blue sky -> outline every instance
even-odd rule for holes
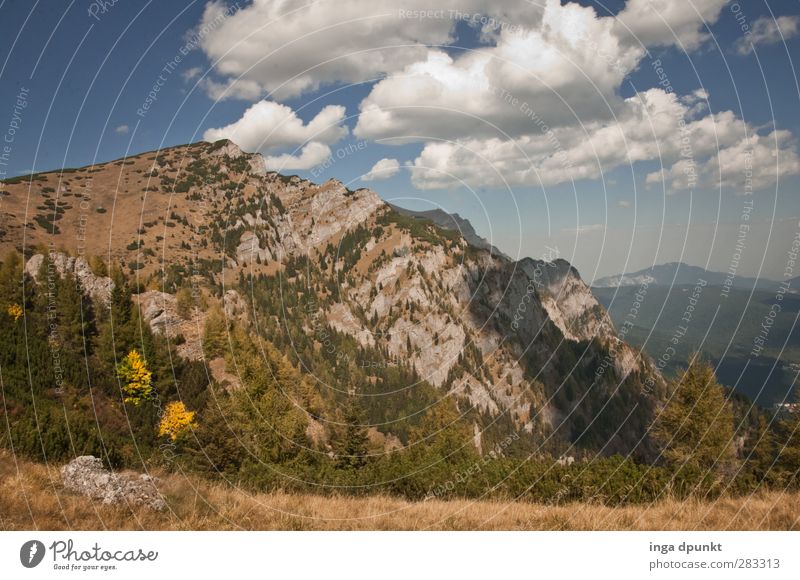
[[[695,0],[693,8],[649,10],[646,0],[588,3],[594,14],[566,2],[506,2],[500,7],[478,0],[403,3],[406,9],[384,2],[318,2],[300,6],[274,1],[213,3],[117,2],[103,10],[93,2],[20,2],[0,1],[0,131],[16,126],[1,170],[8,176],[66,166],[78,166],[213,136],[231,136],[247,150],[260,150],[275,169],[321,181],[335,177],[353,187],[370,186],[387,199],[417,209],[440,207],[471,219],[477,230],[511,256],[553,254],[552,247],[590,278],[677,259],[718,270],[729,268],[746,203],[753,201],[741,274],[780,278],[800,214],[797,138],[800,133],[799,98],[795,64],[800,61],[799,4],[791,1],[726,2],[722,0]],[[678,123],[655,127],[674,110],[690,128],[698,182],[682,187],[681,154],[667,152],[680,136]],[[360,179],[381,159],[395,160],[399,169],[388,178],[367,182]],[[758,170],[745,196],[742,154],[748,150]],[[506,93],[509,103],[487,100],[487,82],[499,101]],[[422,16],[411,9],[441,10]],[[571,162],[557,166],[559,153]]]

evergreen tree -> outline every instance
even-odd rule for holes
[[[720,472],[730,465],[733,453],[733,418],[731,406],[726,399],[723,389],[717,381],[712,366],[695,355],[687,368],[672,385],[671,396],[666,406],[657,418],[653,431],[654,437],[662,446],[664,459],[675,467],[699,473]]]
[[[127,278],[118,267],[113,267],[111,277],[114,283],[109,302],[107,307],[97,311],[100,329],[100,334],[98,342],[98,356],[103,365],[112,365],[104,370],[108,371],[113,369],[114,361],[121,361],[136,344],[135,339],[138,330],[134,325],[134,308],[132,302],[132,293],[128,285]]]
[[[205,322],[203,341],[203,347],[204,353],[207,359],[211,359],[222,356],[229,350],[228,345],[228,329],[224,314],[219,308],[215,306],[209,312]]]
[[[71,273],[67,273],[64,278],[57,278],[55,302],[60,337],[65,347],[72,353],[76,355],[82,355],[91,348],[93,332],[91,302],[85,298],[79,283]]]
[[[273,347],[265,343],[260,353],[256,348],[250,335],[239,329],[235,329],[231,336],[236,357],[237,368],[244,387],[231,393],[227,417],[247,451],[262,464],[278,463],[293,459],[307,443],[305,434],[307,423],[305,416],[296,404],[296,392],[293,384],[280,384],[277,379],[282,373],[280,366],[289,364],[279,358]]]
[[[341,469],[359,469],[364,467],[367,463],[368,447],[369,441],[367,428],[365,426],[366,420],[364,412],[355,396],[351,396],[345,408],[344,417],[345,426],[343,436],[337,447],[336,458],[336,466]]]
[[[746,462],[746,469],[743,476],[751,479],[748,483],[752,485],[763,485],[769,480],[774,479],[775,473],[775,464],[778,451],[777,442],[774,429],[769,426],[763,412],[759,412],[754,421],[745,440],[745,444],[742,454]]]
[[[187,287],[183,287],[176,292],[176,309],[178,314],[182,319],[187,320],[191,318],[194,307],[194,301],[191,289]]]
[[[232,424],[233,416],[230,412],[230,402],[225,395],[224,391],[218,391],[213,398],[213,401],[209,403],[195,432],[199,446],[197,449],[189,449],[194,465],[200,470],[212,475],[223,474],[227,476],[233,476],[240,468],[247,454],[246,450],[240,443],[236,426]]]

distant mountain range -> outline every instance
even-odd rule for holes
[[[794,323],[800,309],[800,278],[789,279],[789,295],[783,295],[777,317],[773,313],[780,281],[735,276],[729,279],[727,274],[676,262],[672,262],[631,273],[601,278],[593,283],[592,290],[618,329],[627,326],[625,339],[649,354],[664,373],[672,375],[685,366],[692,353],[699,350],[714,363],[720,382],[741,392],[765,407],[782,402],[793,391],[795,374],[800,367],[800,327]],[[770,332],[764,335],[762,324],[770,319]],[[701,278],[708,284],[698,290],[697,283]],[[631,306],[635,304],[635,319],[631,318]],[[763,345],[755,341],[764,337]]]
[[[594,281],[592,286],[596,288],[614,288],[628,286],[640,286],[645,283],[649,286],[673,286],[694,285],[701,279],[711,286],[721,286],[728,285],[735,288],[763,290],[775,290],[781,283],[772,279],[746,277],[737,275],[731,276],[727,273],[710,271],[701,267],[689,265],[681,262],[670,262],[630,273],[619,274],[601,278]],[[790,281],[792,289],[796,292],[800,285],[800,278],[795,278]]]

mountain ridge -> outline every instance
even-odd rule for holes
[[[408,444],[408,423],[444,395],[451,395],[478,451],[490,450],[512,433],[519,453],[559,449],[650,454],[646,429],[663,383],[648,358],[619,339],[610,319],[574,268],[564,260],[549,262],[527,258],[517,261],[469,242],[461,232],[395,209],[370,189],[351,190],[335,179],[320,184],[266,170],[261,155],[246,153],[228,140],[196,143],[61,173],[53,172],[3,184],[1,249],[22,251],[30,258],[50,247],[82,259],[82,270],[96,255],[118,265],[136,281],[139,306],[153,333],[185,340],[180,352],[208,361],[218,382],[237,374],[234,354],[204,355],[203,333],[192,332],[179,320],[177,295],[197,291],[229,314],[229,302],[240,304],[237,325],[256,340],[269,340],[312,386],[319,409],[309,415],[306,433],[323,450],[336,436],[343,393],[359,396],[375,427],[371,435],[389,448]],[[25,214],[27,195],[33,196],[36,215]],[[402,403],[394,393],[413,388]],[[209,323],[203,316],[192,323],[199,328]]]
[[[591,285],[597,288],[610,288],[622,286],[636,286],[644,284],[661,286],[668,285],[694,285],[700,278],[712,286],[727,286],[748,289],[776,289],[781,282],[763,278],[755,278],[740,276],[735,273],[727,273],[711,271],[699,266],[694,266],[681,262],[668,262],[663,264],[656,265],[633,272],[603,277],[593,281]]]

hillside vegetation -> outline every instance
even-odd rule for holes
[[[385,496],[374,496],[359,498],[274,492],[253,494],[226,484],[213,484],[182,474],[166,475],[160,486],[167,499],[168,510],[162,513],[122,506],[104,506],[86,498],[64,492],[57,474],[58,467],[34,464],[0,452],[0,530],[91,530],[104,529],[127,530],[483,530],[798,530],[800,526],[796,506],[800,498],[798,493],[763,492],[748,496],[713,501],[662,499],[652,504],[618,507],[572,502],[559,505],[506,501],[466,500],[411,502]]]
[[[669,382],[654,370],[652,361],[626,342],[575,269],[564,260],[512,260],[466,242],[459,232],[390,208],[370,189],[350,190],[335,180],[320,184],[265,171],[263,160],[225,141],[190,145],[97,166],[25,177],[4,182],[0,275],[0,366],[3,407],[0,445],[18,456],[52,465],[89,453],[113,468],[181,474],[210,485],[225,481],[253,493],[311,494],[324,498],[379,496],[386,501],[480,500],[615,506],[646,505],[669,498],[704,501],[796,489],[800,483],[800,414],[772,415],[724,391],[701,356]],[[26,199],[36,199],[36,217],[26,214]]]

